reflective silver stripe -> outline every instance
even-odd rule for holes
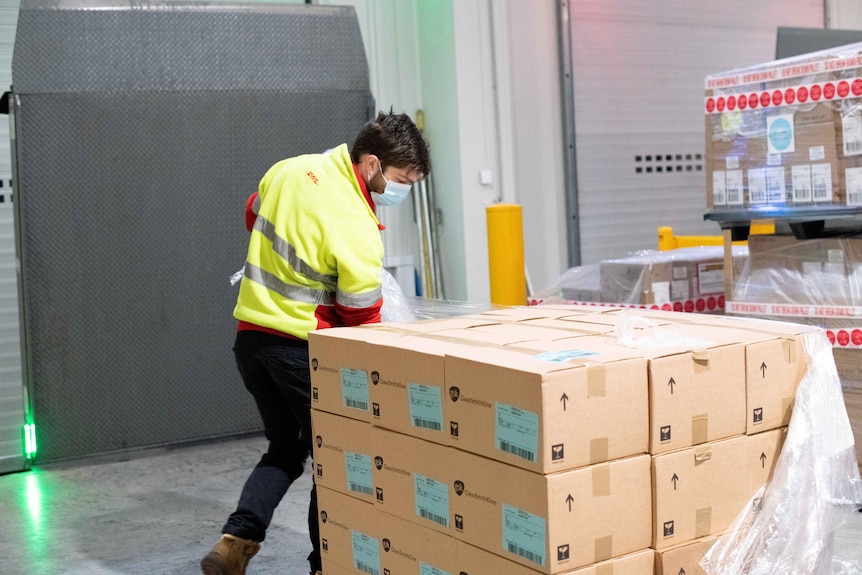
[[[345,307],[357,309],[369,307],[377,302],[381,298],[382,292],[382,286],[370,292],[359,294],[351,294],[337,289],[335,300],[341,305]]]
[[[333,305],[334,301],[334,293],[323,290],[317,290],[310,288],[288,284],[282,281],[271,273],[267,272],[256,266],[246,261],[245,268],[245,277],[250,280],[260,284],[273,291],[291,300],[320,305]]]
[[[252,210],[255,215],[259,213],[261,202],[259,194],[254,198],[254,199],[252,203]]]
[[[274,225],[262,216],[258,216],[253,227],[272,242],[274,251],[287,261],[294,270],[310,279],[324,284],[331,291],[335,291],[337,284],[337,277],[332,275],[323,274],[316,271],[307,263],[298,257],[293,246],[275,233]]]

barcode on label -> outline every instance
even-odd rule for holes
[[[507,550],[512,553],[524,558],[539,565],[544,565],[544,556],[526,549],[512,542],[507,542]]]
[[[370,575],[379,575],[379,569],[372,566],[366,564],[360,561],[355,561],[355,567],[359,570]]]
[[[830,195],[830,191],[826,186],[825,182],[818,182],[813,185],[813,196],[815,200],[824,200],[829,199]]]
[[[448,527],[449,522],[448,517],[442,516],[419,506],[418,511],[420,517],[430,520],[444,527]]]
[[[366,401],[357,400],[346,398],[344,401],[346,407],[350,407],[359,409],[368,411],[368,402]]]
[[[413,426],[438,431],[442,431],[442,423],[437,421],[425,419],[424,418],[414,417],[413,420]]]
[[[527,460],[531,462],[535,462],[536,455],[534,451],[526,449],[511,444],[507,441],[501,439],[499,443],[499,448],[503,451],[507,452]]]
[[[727,195],[727,204],[735,204],[742,203],[741,195],[738,191],[734,190],[728,190]]]
[[[856,153],[862,151],[862,141],[845,141],[845,154],[849,154]]]
[[[371,487],[351,482],[349,484],[349,489],[352,491],[362,493],[366,495],[370,495],[373,493],[373,489]]]
[[[857,192],[853,193],[849,193],[847,197],[847,205],[862,205],[862,192]]]

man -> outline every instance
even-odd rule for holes
[[[237,506],[222,529],[222,538],[200,562],[205,575],[244,575],[249,560],[259,549],[275,509],[292,483],[301,476],[312,448],[308,332],[317,329],[380,322],[383,247],[374,205],[395,205],[408,195],[411,185],[429,173],[429,149],[415,124],[404,114],[380,114],[361,129],[348,153],[346,143],[323,154],[309,154],[283,160],[270,168],[247,203],[246,224],[251,233],[246,264],[234,314],[239,321],[234,353],[243,382],[256,401],[270,445],[246,481]],[[312,487],[308,523],[313,549],[308,558],[312,575],[321,569],[319,549],[316,489]]]

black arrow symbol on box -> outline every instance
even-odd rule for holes
[[[674,490],[678,489],[677,488],[677,484],[679,480],[678,474],[674,473],[671,479],[674,485]]]
[[[686,572],[685,572],[684,568],[681,568],[678,574],[679,575],[685,575]]]
[[[762,372],[762,378],[765,378],[765,374],[767,369],[767,364],[766,366],[765,362],[762,362],[760,368]]]
[[[668,385],[670,386],[671,394],[675,393],[674,392],[674,385],[676,384],[675,380],[671,377],[669,380]]]
[[[569,398],[568,397],[565,391],[561,397],[561,401],[563,404],[563,408],[565,412],[566,409],[566,403]]]
[[[765,462],[767,458],[767,457],[763,451],[760,457],[762,465],[762,468],[765,468]]]
[[[566,499],[567,505],[568,503],[568,509],[570,513],[571,511],[571,506],[574,499],[573,498],[571,494],[570,493]]]

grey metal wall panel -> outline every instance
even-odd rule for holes
[[[247,240],[243,217],[245,199],[271,164],[293,154],[322,150],[350,139],[369,115],[371,99],[361,40],[352,9],[291,6],[203,7],[105,11],[31,10],[24,4],[13,66],[17,105],[18,203],[21,232],[28,379],[39,442],[40,462],[252,430],[260,427],[257,413],[238,376],[230,351],[236,326],[231,314],[237,293],[227,277],[243,265]],[[68,36],[80,38],[72,59],[67,56]],[[34,49],[57,36],[56,46]],[[45,59],[44,52],[62,60],[62,65]]]
[[[822,0],[806,0],[790,4],[776,0],[754,3],[739,0],[717,3],[706,0],[676,0],[650,4],[636,0],[580,0],[568,3],[571,47],[581,251],[583,264],[620,256],[632,251],[656,247],[657,227],[670,224],[678,234],[719,234],[716,224],[703,221],[705,202],[703,91],[703,80],[707,74],[775,59],[776,26],[822,26],[824,15]]]

